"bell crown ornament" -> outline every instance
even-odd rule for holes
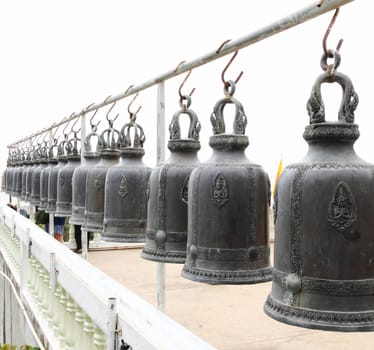
[[[119,146],[120,150],[121,156],[129,158],[132,157],[143,157],[144,153],[145,153],[143,147],[144,143],[146,139],[142,126],[136,123],[136,113],[130,113],[130,122],[125,124],[122,128],[120,132]],[[133,136],[131,135],[131,131],[133,131]]]
[[[168,146],[169,150],[174,151],[198,151],[200,148],[199,135],[201,128],[201,126],[196,113],[189,108],[191,104],[191,96],[187,95],[183,95],[180,100],[180,110],[175,112],[169,125],[169,129],[170,137],[168,142]],[[182,138],[181,134],[180,121],[180,115],[188,115],[190,122],[190,124],[186,138]]]

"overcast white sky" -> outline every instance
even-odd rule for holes
[[[126,90],[130,84],[139,84],[172,69],[183,60],[190,60],[217,49],[225,39],[237,39],[312,3],[310,0],[205,0],[175,1],[167,0],[106,1],[86,0],[14,0],[0,2],[1,53],[0,58],[0,111],[1,115],[0,146],[0,168],[5,168],[7,153],[6,145],[45,127],[89,105]],[[322,72],[319,63],[322,52],[322,37],[333,13],[329,13],[252,46],[242,49],[227,73],[228,78],[235,78],[241,69],[245,72],[237,87],[235,97],[242,102],[248,118],[247,134],[251,140],[246,154],[251,160],[264,166],[273,181],[281,154],[285,164],[297,161],[305,154],[307,148],[302,136],[308,117],[305,106],[315,79]],[[328,47],[334,48],[341,37],[345,40],[341,49],[342,61],[339,70],[351,77],[360,99],[355,121],[360,125],[361,137],[356,144],[357,153],[363,158],[374,163],[373,116],[374,45],[371,37],[374,30],[373,1],[357,0],[342,8],[328,41]],[[208,65],[195,69],[186,84],[186,92],[195,87],[191,108],[198,114],[202,126],[200,159],[205,161],[211,154],[207,139],[212,133],[209,118],[215,102],[223,97],[220,73],[230,57],[224,57]],[[137,121],[144,127],[147,138],[145,163],[155,166],[156,134],[156,87],[140,93],[135,105],[142,104],[142,108]],[[166,82],[166,124],[170,122],[172,115],[178,108],[178,87],[184,76],[180,76]],[[336,120],[342,90],[336,85],[323,88],[328,120]],[[128,119],[127,108],[128,98],[116,104],[114,113],[121,113],[115,125],[121,127]],[[96,115],[103,120],[100,127],[105,126],[105,108]]]

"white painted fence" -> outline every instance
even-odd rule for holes
[[[130,345],[133,350],[161,349],[170,350],[206,350],[214,348],[118,283],[59,243],[32,222],[1,203],[0,208],[0,254],[7,266],[6,270],[17,289],[38,335],[46,349],[75,349],[90,350],[119,349],[122,341]]]

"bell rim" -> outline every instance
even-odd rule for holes
[[[352,332],[363,331],[374,331],[374,311],[368,311],[346,312],[320,310],[304,308],[299,308],[281,303],[269,295],[263,307],[265,314],[277,321],[291,325],[305,328],[332,331]],[[354,322],[348,319],[347,315],[354,317],[366,316],[373,320],[366,322],[360,321]],[[318,321],[311,320],[306,318],[305,315],[312,315],[318,319]],[[338,318],[341,316],[341,322],[337,322],[332,320],[334,316]]]
[[[270,266],[265,267],[256,269],[240,270],[237,271],[233,270],[223,270],[219,271],[207,270],[185,265],[181,273],[183,277],[193,281],[211,284],[251,284],[264,283],[268,282],[272,280],[272,267]],[[217,276],[212,277],[212,274]]]

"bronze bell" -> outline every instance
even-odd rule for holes
[[[249,143],[248,138],[245,134],[247,120],[242,104],[232,96],[236,90],[234,81],[228,81],[224,88],[225,98],[218,101],[211,116],[211,120],[214,135],[210,137],[209,145],[213,150],[212,157],[191,173],[188,194],[188,212],[189,216],[188,227],[187,258],[181,275],[195,281],[216,284],[246,284],[263,282],[271,280],[271,270],[269,257],[270,251],[268,244],[268,211],[270,196],[270,186],[267,174],[260,165],[255,164],[248,160],[245,154],[245,150]],[[235,110],[233,133],[226,133],[223,113],[224,107],[228,104],[234,104]]]
[[[14,181],[13,188],[13,196],[20,198],[22,190],[22,175],[24,168],[25,170],[24,157],[24,151],[19,149],[18,153],[17,168]]]
[[[30,157],[29,165],[28,169],[26,171],[26,188],[24,201],[30,202],[31,201],[32,181],[32,174],[39,164],[38,155],[38,149],[34,149],[36,148],[34,146]]]
[[[40,204],[40,187],[41,175],[42,171],[47,167],[48,158],[47,160],[47,148],[46,143],[44,147],[40,147],[38,153],[37,152],[38,157],[36,161],[37,166],[34,170],[32,174],[32,178],[31,183],[32,181],[31,196],[30,201],[31,205],[39,206]]]
[[[58,183],[58,174],[60,169],[66,165],[67,161],[67,156],[65,148],[68,142],[68,135],[64,133],[64,138],[59,144],[57,148],[57,161],[58,161],[56,165],[51,167],[49,174],[48,183],[48,201],[47,212],[51,214],[56,212],[57,191]]]
[[[374,249],[372,229],[374,225],[374,166],[364,161],[356,155],[353,146],[359,135],[358,125],[354,123],[354,112],[358,104],[358,97],[349,78],[336,70],[340,62],[340,54],[335,51],[329,51],[322,57],[321,65],[325,72],[317,78],[307,105],[310,122],[306,127],[303,136],[309,146],[307,154],[299,163],[288,165],[279,178],[276,190],[274,211],[275,226],[274,274],[271,292],[266,302],[264,309],[267,314],[276,320],[290,324],[304,327],[338,331],[363,331],[374,330],[374,272],[373,263]],[[321,87],[322,83],[337,83],[342,87],[343,96],[337,121],[326,121],[324,105],[321,95]],[[327,54],[331,54],[335,62],[331,67],[326,64]]]
[[[4,172],[4,189],[7,194],[9,194],[10,190],[10,186],[11,172],[11,156],[9,151],[7,162],[7,166]]]
[[[120,149],[121,159],[119,163],[108,170],[106,177],[104,215],[104,224],[101,238],[105,241],[130,242],[145,242],[145,236],[147,217],[147,188],[148,180],[151,169],[144,164],[142,160],[144,153],[143,145],[145,141],[145,136],[142,127],[136,123],[136,114],[130,113],[130,122],[124,125],[120,133]],[[133,129],[133,139],[129,133]]]
[[[83,163],[78,167],[74,171],[72,179],[72,214],[69,220],[70,223],[77,225],[83,225],[85,220],[85,210],[86,188],[86,183],[88,171],[92,168],[98,163],[99,159],[99,154],[97,146],[96,151],[92,151],[91,144],[91,138],[94,137],[98,138],[99,137],[96,131],[96,127],[93,125],[92,132],[87,135],[84,142]]]
[[[55,216],[60,217],[70,217],[72,213],[72,179],[74,171],[80,164],[80,151],[78,148],[78,144],[80,140],[77,136],[77,132],[74,131],[74,135],[73,139],[69,140],[65,146],[66,150],[66,155],[67,161],[66,165],[60,168],[57,175],[57,186],[56,209]]]
[[[189,109],[191,102],[190,96],[184,95],[180,102],[181,109],[175,113],[169,126],[170,138],[168,143],[168,147],[170,151],[170,157],[167,162],[159,164],[152,170],[149,182],[149,194],[147,220],[146,243],[141,256],[146,259],[160,262],[177,263],[184,263],[186,256],[187,228],[187,205],[188,199],[187,195],[189,178],[192,171],[199,163],[197,153],[200,148],[199,133],[201,128],[196,114],[193,110]],[[187,137],[182,139],[179,119],[182,114],[188,115],[190,121],[190,125]],[[186,99],[186,104],[183,103],[183,99]]]
[[[24,163],[24,167],[22,171],[21,190],[20,200],[26,200],[27,174],[31,166],[32,166],[31,161],[31,151],[32,150],[28,149],[26,151]]]
[[[42,171],[40,177],[40,201],[39,210],[47,210],[48,204],[48,187],[49,177],[51,170],[58,162],[57,158],[57,154],[55,155],[53,150],[57,149],[57,139],[55,139],[53,145],[48,149],[47,165]]]
[[[113,128],[113,121],[108,119],[109,123],[109,128],[103,131],[100,136],[98,145],[100,156],[100,161],[93,167],[88,170],[86,183],[85,218],[85,222],[82,229],[93,232],[100,232],[103,230],[104,210],[105,180],[108,169],[118,163],[119,155],[118,145],[119,139],[119,131]]]
[[[14,154],[12,173],[10,181],[11,181],[10,191],[10,195],[16,197],[18,197],[20,193],[19,179],[20,175],[22,178],[22,164],[23,164],[21,151],[18,147]]]

